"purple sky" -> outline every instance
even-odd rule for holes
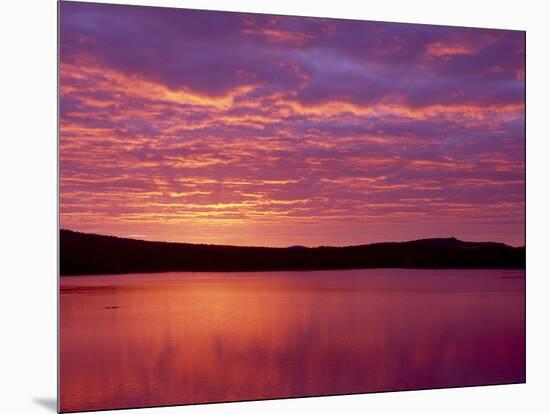
[[[155,240],[272,246],[305,245],[347,245],[381,241],[453,236],[468,240],[493,240],[515,245],[524,245],[524,137],[525,43],[524,32],[246,14],[84,3],[61,2],[61,224],[63,228]]]

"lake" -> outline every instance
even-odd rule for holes
[[[187,272],[97,276],[65,276],[60,278],[60,402],[62,411],[71,411],[322,395],[525,382],[525,270],[469,270],[367,269],[356,270],[213,273],[193,273]]]

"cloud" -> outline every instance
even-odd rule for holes
[[[210,12],[67,2],[61,4],[60,164],[61,178],[61,225],[73,229],[120,235],[139,234],[148,239],[241,244],[286,245],[352,244],[372,241],[450,235],[475,240],[491,239],[523,245],[524,177],[524,35],[519,32]]]

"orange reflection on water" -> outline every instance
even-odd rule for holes
[[[372,269],[360,270],[300,272],[222,273],[180,273],[71,277],[61,277],[60,322],[61,375],[60,382],[61,410],[68,411],[180,404],[469,385],[521,382],[525,381],[524,271]]]

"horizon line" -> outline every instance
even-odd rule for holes
[[[455,236],[439,237],[428,237],[397,241],[390,241],[386,240],[368,243],[352,244],[339,246],[333,245],[321,245],[313,246],[295,245],[291,244],[287,246],[272,246],[250,245],[219,244],[211,243],[193,243],[178,241],[150,240],[132,237],[132,235],[124,236],[113,235],[74,230],[66,228],[59,228],[60,233],[64,231],[86,235],[105,237],[110,237],[114,238],[155,243],[179,244],[194,245],[203,245],[210,246],[231,247],[254,248],[281,249],[297,248],[312,249],[327,247],[332,248],[340,248],[364,246],[380,244],[403,243],[415,242],[429,240],[454,240],[465,243],[489,243],[502,245],[513,248],[524,248],[526,247],[525,243],[517,246],[511,245],[506,243],[486,240],[482,241],[473,241],[460,239]]]

